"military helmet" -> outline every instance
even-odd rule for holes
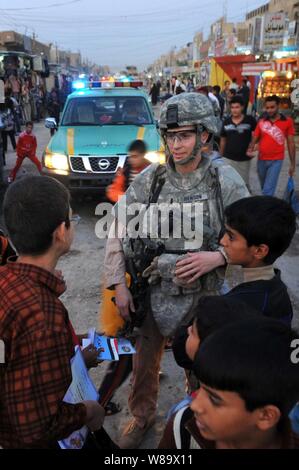
[[[213,107],[209,99],[200,93],[192,92],[190,93],[183,93],[173,96],[164,103],[161,108],[159,126],[162,132],[168,129],[173,128],[193,125],[198,127],[203,126],[206,130],[212,134],[217,134],[219,131],[217,124],[217,120],[215,117]]]

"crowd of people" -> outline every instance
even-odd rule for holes
[[[101,389],[99,401],[85,401],[75,404],[64,403],[63,398],[72,380],[70,363],[76,346],[81,346],[83,336],[76,334],[60,296],[67,289],[62,273],[56,270],[60,257],[69,252],[73,241],[76,218],[72,212],[69,193],[63,185],[49,177],[29,176],[18,180],[7,189],[3,205],[4,218],[9,238],[1,237],[2,253],[0,275],[0,337],[5,345],[5,361],[0,366],[0,445],[5,448],[58,448],[58,442],[86,424],[90,432],[83,447],[103,449],[137,449],[156,420],[160,365],[164,349],[171,344],[177,366],[185,370],[188,393],[172,405],[159,446],[160,449],[248,449],[298,448],[299,398],[299,365],[297,344],[299,333],[292,329],[293,309],[287,288],[274,264],[290,245],[296,230],[296,216],[289,203],[268,194],[252,197],[238,167],[230,165],[229,154],[236,156],[236,137],[243,132],[242,158],[253,152],[258,141],[262,171],[282,157],[285,136],[294,136],[290,123],[279,114],[276,96],[266,101],[266,115],[256,125],[244,112],[244,99],[237,94],[230,102],[231,122],[224,121],[221,137],[221,149],[226,159],[220,158],[214,140],[219,130],[213,105],[207,95],[192,92],[175,95],[162,106],[159,125],[167,156],[167,165],[150,164],[145,160],[146,146],[140,139],[130,144],[128,161],[107,191],[107,196],[114,204],[114,218],[107,241],[103,271],[106,289],[113,290],[118,313],[128,327],[138,325],[134,357],[111,364]],[[134,236],[129,228],[133,218],[131,204],[171,206],[175,202],[192,206],[191,223],[200,233],[177,231],[185,219],[180,212],[169,212],[167,236],[164,230],[165,218],[146,218],[145,227],[138,221],[141,236]],[[117,443],[113,442],[103,427],[106,414],[120,411],[117,407],[106,407],[115,390],[132,371],[131,389],[128,401],[132,416]],[[132,294],[127,281],[133,267],[146,289],[145,296]],[[100,367],[95,347],[81,349],[87,367]],[[233,270],[236,265],[240,267],[238,282],[231,288],[224,283],[226,268]],[[196,225],[198,203],[202,209],[202,226]],[[269,139],[277,139],[281,139],[269,153]],[[295,174],[295,159],[291,160],[290,173]],[[121,198],[125,194],[125,217]]]
[[[218,85],[210,86],[195,86],[192,76],[186,80],[174,76],[171,80],[167,80],[165,87],[167,91],[166,95],[160,95],[161,83],[152,85],[152,90],[156,90],[153,105],[157,103],[160,96],[160,102],[185,92],[197,92],[207,97],[212,104],[215,116],[218,121],[218,133],[215,139],[219,153],[241,176],[250,190],[249,177],[252,160],[257,156],[258,161],[257,171],[261,186],[263,195],[275,195],[281,169],[285,154],[285,143],[286,141],[290,160],[289,176],[293,176],[295,172],[295,156],[296,152],[294,139],[295,131],[293,119],[280,112],[280,98],[274,95],[265,98],[263,112],[260,116],[257,116],[253,106],[248,114],[251,84],[247,76],[238,84],[236,78],[225,81],[223,89]]]
[[[47,116],[54,117],[59,124],[60,113],[63,107],[67,94],[66,90],[59,88],[58,78],[55,81],[55,86],[48,93],[43,85],[33,85],[29,79],[21,79],[13,74],[4,80],[0,78],[4,83],[4,98],[0,104],[0,168],[2,174],[3,168],[6,164],[6,160],[5,156],[8,149],[8,141],[10,140],[13,151],[17,149],[17,145],[16,138],[21,135],[22,127],[26,128],[26,123],[30,122],[39,122]],[[51,130],[52,135],[55,130]]]

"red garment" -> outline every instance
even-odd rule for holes
[[[23,157],[18,157],[16,162],[15,166],[10,173],[10,177],[12,178],[12,181],[14,181],[16,177],[16,175],[23,162],[23,160],[27,157],[25,156]],[[41,163],[36,156],[28,156],[28,157],[36,166],[39,172],[41,173],[42,169],[42,165]]]
[[[36,154],[37,146],[37,142],[36,138],[34,134],[29,134],[25,131],[20,134],[20,135],[18,139],[16,152],[17,150],[17,155],[19,158],[30,157],[34,157]]]
[[[279,119],[273,122],[268,119],[261,119],[258,123],[253,135],[259,138],[259,160],[283,160],[285,156],[285,140],[288,136],[295,135],[295,131],[293,121],[291,118],[286,118],[281,116]]]
[[[71,405],[62,401],[72,379],[70,361],[74,354],[73,336],[67,310],[58,298],[66,289],[64,281],[45,270],[31,265],[9,261],[7,265],[0,268],[0,337],[5,343],[5,363],[0,365],[0,446],[7,448],[52,448],[57,446],[57,441],[68,436],[74,431],[81,428],[86,423],[86,407],[82,404]]]
[[[147,161],[140,168],[132,170],[134,169],[130,168],[129,174],[126,179],[124,168],[120,168],[116,173],[116,175],[112,183],[107,187],[106,191],[106,195],[109,200],[114,203],[118,202],[118,200],[121,196],[125,194],[126,190],[126,186],[130,185],[138,174],[142,172],[146,168],[151,164]],[[128,179],[128,181],[125,180]]]
[[[17,173],[23,162],[24,158],[29,158],[36,166],[40,174],[42,170],[42,164],[38,159],[36,155],[37,146],[37,142],[36,138],[34,134],[29,134],[25,131],[21,133],[18,139],[16,153],[17,151],[17,160],[15,166],[10,173],[10,178],[14,181]]]

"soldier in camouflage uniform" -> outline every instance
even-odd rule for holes
[[[201,209],[202,225],[196,237],[192,231],[185,230],[178,239],[175,232],[178,220],[182,223],[183,218],[174,211],[171,223],[161,216],[158,224],[147,225],[142,237],[149,237],[155,244],[162,243],[164,247],[163,253],[159,256],[144,270],[143,275],[148,278],[150,299],[144,322],[140,328],[136,346],[137,353],[134,357],[132,387],[129,399],[129,405],[133,418],[125,429],[119,443],[121,448],[134,448],[138,447],[146,431],[154,424],[159,384],[158,379],[160,363],[166,340],[181,322],[188,321],[200,296],[217,294],[221,284],[220,270],[226,265],[225,257],[218,243],[218,238],[223,222],[222,214],[223,208],[238,199],[249,196],[244,182],[235,170],[218,159],[214,161],[204,152],[204,148],[212,144],[213,136],[217,131],[217,125],[211,104],[206,97],[197,93],[183,93],[166,101],[161,110],[160,123],[161,134],[165,144],[167,164],[162,166],[154,164],[138,175],[124,196],[127,207],[132,203],[141,203],[148,207],[149,203],[167,206],[177,203],[191,220],[190,228],[196,227],[197,208]],[[105,261],[106,287],[116,286],[116,303],[122,316],[128,320],[130,310],[134,312],[134,302],[125,282],[125,261],[131,258],[138,257],[138,253],[133,253],[138,243],[131,243],[132,235],[126,232],[123,226],[124,234],[118,238],[111,238],[107,241]],[[115,225],[120,221],[120,207],[124,200],[120,200],[115,209]],[[167,221],[170,228],[168,236],[163,231],[163,226]],[[155,199],[151,195],[154,178],[157,183],[155,187]]]

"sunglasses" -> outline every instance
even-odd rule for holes
[[[166,133],[166,139],[167,143],[169,143],[173,144],[177,138],[178,143],[179,142],[185,142],[189,140],[196,132],[194,129],[194,131],[190,130],[191,131],[184,131],[178,132]]]

